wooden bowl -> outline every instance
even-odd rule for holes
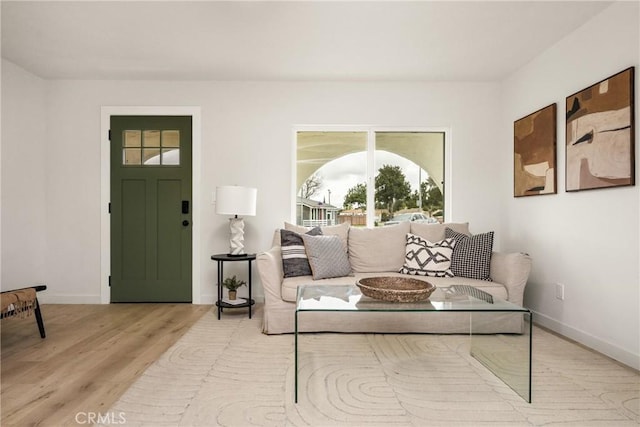
[[[392,302],[414,302],[427,300],[436,288],[432,283],[416,279],[401,277],[373,277],[359,279],[356,284],[364,295],[368,296],[375,299]]]

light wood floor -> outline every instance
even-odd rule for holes
[[[43,305],[42,309],[47,338],[40,338],[34,317],[2,319],[1,325],[1,362],[0,423],[3,427],[39,425],[46,426],[76,425],[76,413],[105,413],[142,372],[171,346],[203,315],[212,315],[211,306],[186,304],[112,304],[108,305]],[[81,414],[79,420],[83,422],[87,419]]]

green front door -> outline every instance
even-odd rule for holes
[[[111,222],[111,302],[192,302],[192,184],[192,120],[190,116],[111,116],[110,126],[111,152],[110,158]]]

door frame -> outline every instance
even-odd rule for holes
[[[201,141],[201,108],[194,106],[102,106],[101,111],[101,148],[100,152],[101,160],[101,189],[100,193],[101,251],[100,281],[101,287],[101,304],[110,304],[110,290],[109,283],[111,256],[110,237],[110,216],[108,209],[110,198],[110,142],[108,136],[111,116],[192,116],[192,122],[192,280],[192,304],[201,304],[200,239],[201,230],[200,226],[201,216]]]

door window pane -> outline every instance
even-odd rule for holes
[[[169,147],[176,148],[180,147],[180,134],[178,130],[162,130],[162,147]]]
[[[150,149],[146,148],[142,150],[143,152],[143,163],[146,165],[155,164],[159,164],[159,159],[160,149],[156,148],[152,148]]]
[[[123,143],[124,147],[141,147],[141,130],[125,130],[123,137],[124,142]]]
[[[143,133],[143,146],[146,147],[160,147],[160,131],[156,130],[145,130]]]
[[[141,165],[141,152],[139,148],[124,148],[123,151],[123,165]]]
[[[161,165],[180,165],[180,149],[163,149],[162,154]]]

